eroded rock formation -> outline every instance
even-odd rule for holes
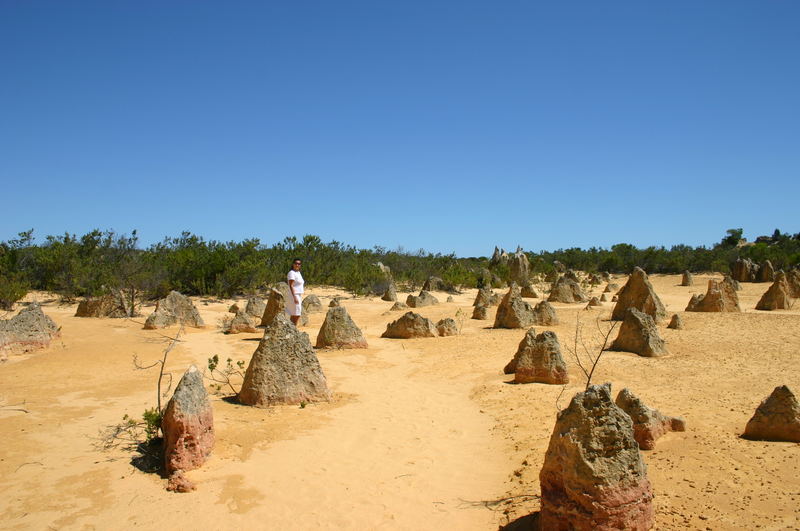
[[[693,284],[693,275],[687,270],[685,270],[682,275],[681,286],[692,286]]]
[[[51,340],[59,336],[59,328],[51,318],[44,314],[39,304],[33,303],[23,308],[13,318],[6,320],[0,320],[0,350],[21,350],[25,351],[49,346]]]
[[[740,312],[737,294],[731,283],[717,281],[711,278],[708,283],[707,294],[694,294],[688,304],[685,311],[696,312]]]
[[[195,306],[189,298],[176,291],[171,291],[165,298],[161,299],[157,302],[155,311],[149,316],[145,322],[144,329],[155,329],[167,327],[176,324],[183,324],[184,326],[199,327],[204,326],[204,322]]]
[[[79,303],[75,314],[76,317],[113,318],[125,318],[134,316],[134,312],[132,307],[121,290],[114,290],[113,292],[97,297],[91,297],[84,300]]]
[[[505,374],[515,374],[515,383],[567,384],[569,381],[566,365],[562,356],[559,343],[555,332],[547,331],[538,334],[531,328],[520,343],[513,358],[504,369]]]
[[[432,321],[413,312],[408,312],[398,319],[388,324],[386,330],[381,337],[388,338],[395,338],[404,339],[426,337],[436,337],[438,333]]]
[[[418,308],[426,306],[438,304],[438,299],[430,293],[428,291],[422,290],[419,295],[409,295],[406,300],[407,305],[412,308]]]
[[[654,321],[650,316],[634,308],[628,308],[617,337],[611,346],[609,350],[632,352],[644,357],[656,357],[668,354],[664,341],[660,336]]]
[[[800,442],[800,406],[797,399],[787,386],[783,385],[775,388],[768,398],[759,405],[754,415],[747,424],[743,438],[758,440]]]
[[[551,302],[573,303],[580,302],[586,302],[588,298],[581,288],[579,283],[565,275],[552,284],[551,291],[547,300]]]
[[[541,301],[534,307],[532,324],[544,326],[554,326],[560,323],[557,315],[556,310],[548,301]]]
[[[618,298],[617,302],[612,312],[612,320],[621,320],[625,319],[627,309],[634,308],[648,315],[656,322],[658,322],[666,317],[666,311],[661,301],[655,292],[652,285],[649,280],[647,274],[640,267],[635,267],[627,282],[617,294]]]
[[[785,274],[782,270],[774,275],[774,282],[762,296],[754,309],[768,311],[782,309],[789,309],[791,306],[790,288]]]
[[[316,340],[316,348],[340,348],[344,349],[367,348],[368,346],[363,334],[358,326],[354,322],[344,307],[329,308]]]
[[[255,333],[258,331],[251,315],[244,311],[240,311],[234,316],[225,332],[229,334],[246,333]]]
[[[442,337],[458,335],[458,327],[456,321],[452,318],[445,318],[436,323],[436,328],[438,335]]]
[[[534,316],[533,310],[530,305],[522,299],[519,288],[514,284],[503,298],[498,307],[494,323],[494,328],[525,328],[533,324]]]
[[[630,416],[633,422],[634,437],[641,449],[650,450],[655,447],[655,441],[664,434],[670,431],[685,431],[685,422],[683,418],[665,416],[657,410],[650,408],[628,389],[624,388],[617,395],[615,403],[618,406]]]

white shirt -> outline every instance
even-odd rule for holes
[[[303,294],[304,290],[304,279],[299,271],[290,270],[287,276],[287,280],[290,281],[290,287],[291,291],[295,294]],[[291,281],[295,281],[292,285]]]

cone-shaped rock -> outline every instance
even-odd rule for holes
[[[521,285],[525,285],[528,283],[530,268],[528,257],[520,248],[514,254],[510,256],[508,264],[509,268],[509,274],[511,281],[517,282]]]
[[[400,311],[408,309],[408,307],[405,303],[401,301],[396,301],[390,309],[390,311]]]
[[[538,292],[535,289],[530,283],[526,283],[521,286],[521,296],[524,298],[538,298],[539,296]]]
[[[329,304],[329,307],[334,307],[341,306],[341,299],[338,297],[334,297]]]
[[[499,304],[500,299],[499,295],[494,293],[490,288],[481,288],[476,296],[473,306],[478,306],[482,305],[488,307]]]
[[[7,320],[0,320],[0,349],[16,349],[27,350],[35,348],[46,348],[52,339],[59,336],[59,328],[51,318],[44,314],[40,306],[35,303],[20,310],[16,316]]]
[[[442,337],[458,335],[458,328],[457,324],[453,318],[444,318],[437,323],[436,327],[438,335]]]
[[[693,284],[693,277],[691,273],[687,270],[686,269],[683,273],[681,282],[681,286],[692,286]]]
[[[395,284],[392,281],[389,285],[381,298],[382,300],[392,302],[397,301],[397,297],[396,288]]]
[[[606,293],[602,293],[600,297],[600,301],[603,302],[607,302],[608,300]]]
[[[759,405],[754,415],[747,424],[743,437],[756,440],[800,442],[800,406],[797,399],[787,386],[783,385],[775,388],[768,398]]]
[[[794,269],[787,274],[787,283],[789,287],[790,296],[794,298],[800,298],[800,270]]]
[[[323,306],[319,298],[315,295],[309,294],[302,299],[301,307],[303,314],[308,314],[322,312],[323,310]]]
[[[684,328],[682,319],[679,314],[674,314],[671,319],[669,324],[668,324],[667,328],[672,329],[682,329]]]
[[[328,401],[331,395],[317,357],[310,343],[307,334],[298,330],[283,312],[278,314],[265,330],[264,335],[249,364],[238,397],[241,403],[258,407],[266,407],[278,404],[298,404],[302,402]]]
[[[651,529],[654,523],[653,494],[639,447],[635,440],[631,418],[612,402],[610,384],[590,386],[585,392],[576,394],[567,408],[559,412],[540,474],[541,492],[540,529],[550,531],[628,530],[643,531]]]
[[[595,296],[594,296],[589,300],[588,305],[590,307],[595,307],[602,306],[602,305],[599,299]]]
[[[157,302],[155,311],[147,318],[144,327],[146,329],[156,329],[171,326],[177,323],[193,327],[201,327],[205,325],[198,311],[189,298],[176,291],[171,291],[165,298],[161,299]]]
[[[409,295],[406,300],[407,305],[412,308],[417,308],[432,305],[438,304],[438,299],[428,292],[429,291],[422,290],[419,295]]]
[[[533,314],[533,320],[532,324],[544,326],[553,326],[559,324],[559,320],[557,316],[556,310],[548,301],[541,301],[534,307]]]
[[[573,303],[580,302],[585,302],[589,299],[582,290],[577,282],[571,278],[565,276],[560,278],[551,286],[551,291],[547,300],[551,302]]]
[[[685,422],[682,418],[665,416],[657,410],[651,408],[646,405],[629,390],[625,388],[618,393],[615,403],[630,416],[633,422],[634,437],[641,449],[650,450],[654,448],[656,440],[665,433],[671,431],[685,431]]]
[[[266,301],[262,298],[257,296],[253,296],[248,298],[245,309],[245,312],[249,315],[257,319],[262,317],[266,308]]]
[[[316,344],[316,348],[341,348],[345,349],[368,348],[367,342],[358,326],[355,324],[344,307],[334,307],[329,309],[317,337]]]
[[[626,310],[629,308],[634,308],[651,316],[655,322],[658,322],[666,317],[666,311],[661,301],[655,292],[645,272],[640,267],[635,267],[633,272],[627,282],[619,292],[617,303],[612,312],[612,320],[623,320],[626,316]]]
[[[696,312],[741,312],[738,302],[738,297],[731,283],[724,282],[719,282],[713,279],[709,279],[707,293],[693,295],[685,311]]]
[[[279,291],[275,289],[270,289],[269,294],[265,308],[261,321],[260,326],[269,326],[274,320],[277,315],[281,313],[285,313],[285,302],[284,295]]]
[[[760,267],[756,276],[756,282],[771,282],[774,280],[775,270],[770,260],[766,260]]]
[[[132,317],[134,313],[124,294],[121,290],[116,290],[99,297],[90,297],[80,302],[77,308],[75,317],[98,317],[121,318]]]
[[[404,339],[424,337],[437,337],[437,331],[432,321],[413,312],[408,312],[400,318],[388,324],[386,330],[381,337],[386,338],[395,338]]]
[[[664,341],[660,336],[654,321],[650,316],[634,308],[629,308],[621,326],[617,337],[611,346],[609,350],[632,352],[644,357],[656,357],[668,354]]]
[[[184,374],[166,408],[163,415],[161,426],[164,437],[164,446],[165,468],[168,475],[178,470],[186,471],[198,468],[205,462],[212,450],[215,438],[214,431],[213,413],[200,371],[193,364]]]
[[[423,284],[422,291],[449,291],[453,287],[437,276],[430,276]]]
[[[740,291],[741,289],[740,283],[734,279],[729,275],[724,275],[723,281],[721,281],[725,284],[727,284],[735,291]]]
[[[246,333],[255,333],[258,331],[251,315],[246,312],[239,311],[235,316],[226,331],[227,334]]]
[[[504,373],[508,374],[515,373],[515,383],[567,384],[569,381],[566,365],[562,356],[556,332],[546,331],[536,335],[535,330],[530,328],[520,343],[518,349],[513,358],[504,369]]]
[[[545,281],[551,283],[553,283],[557,281],[559,277],[560,276],[558,271],[556,270],[552,270],[545,275]]]
[[[784,271],[780,271],[774,276],[775,280],[768,290],[762,296],[754,309],[761,310],[768,310],[789,309],[791,304],[790,294],[789,293],[790,289]]]
[[[519,288],[514,283],[498,306],[497,312],[495,317],[494,328],[525,328],[533,324],[534,318],[534,313],[529,303],[522,299]]]
[[[570,269],[568,269],[564,275],[565,278],[572,280],[579,283],[580,279],[578,275],[574,270]]]
[[[239,313],[240,309],[239,305],[236,302],[229,307],[228,312],[231,313],[235,314]]]
[[[479,305],[474,307],[473,313],[472,315],[472,319],[481,320],[489,320],[489,308],[483,305]]]

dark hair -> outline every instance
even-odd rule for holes
[[[296,262],[301,262],[302,264],[302,259],[298,258],[294,258],[292,261],[293,265]]]

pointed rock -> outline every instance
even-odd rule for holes
[[[618,294],[618,300],[612,312],[611,320],[621,320],[625,319],[627,308],[634,308],[651,316],[655,322],[658,322],[666,317],[666,311],[661,301],[655,292],[652,285],[649,280],[647,274],[640,267],[635,267],[633,272],[626,283]]]
[[[91,317],[100,318],[104,317],[113,318],[123,318],[132,317],[134,313],[129,303],[121,290],[116,290],[99,297],[90,297],[80,302],[75,313],[75,317]]]
[[[262,298],[257,296],[253,296],[248,298],[245,309],[246,313],[254,318],[258,319],[262,317],[266,308],[266,301]]]
[[[166,408],[162,418],[161,426],[164,437],[164,446],[165,468],[168,476],[177,471],[189,471],[199,467],[208,459],[215,441],[213,413],[200,371],[192,364],[184,374]]]
[[[227,334],[248,333],[254,333],[258,332],[252,317],[246,312],[239,311],[232,320],[226,331]]]
[[[727,284],[735,291],[741,291],[741,287],[739,282],[734,279],[729,275],[724,275],[723,281],[721,281],[725,284]]]
[[[323,306],[319,298],[315,295],[309,294],[302,299],[301,307],[302,309],[302,314],[307,314],[318,313],[323,311]]]
[[[705,295],[699,294],[693,295],[684,311],[697,312],[741,312],[738,302],[738,297],[732,285],[726,282],[719,282],[713,279],[709,279],[707,292]]]
[[[329,309],[317,337],[316,344],[316,348],[338,348],[345,349],[368,348],[367,342],[358,326],[353,321],[344,307],[334,307]]]
[[[329,304],[329,307],[334,307],[341,306],[341,298],[339,297],[334,297]]]
[[[400,318],[388,324],[386,330],[381,337],[386,338],[395,338],[404,339],[424,337],[437,337],[437,331],[432,321],[413,312],[408,312]]]
[[[395,284],[392,281],[389,285],[381,298],[382,300],[392,302],[397,301],[397,297],[396,288]]]
[[[590,300],[588,304],[589,307],[595,307],[602,306],[602,305],[599,299],[595,296],[593,296]]]
[[[758,440],[800,442],[800,406],[797,399],[787,386],[783,385],[775,388],[768,398],[759,405],[754,415],[747,424],[743,438]]]
[[[472,319],[481,320],[489,320],[489,308],[483,305],[479,305],[474,307],[473,313],[472,315]]]
[[[759,266],[749,259],[738,258],[732,267],[732,271],[731,275],[734,280],[741,282],[755,282],[758,272]]]
[[[608,300],[606,293],[602,293],[600,297],[600,301],[603,302],[607,302]]]
[[[634,308],[629,308],[627,312],[616,339],[608,350],[632,352],[644,357],[656,357],[668,354],[664,341],[660,336],[653,320],[650,316]]]
[[[503,298],[498,307],[497,312],[495,317],[494,328],[525,328],[533,324],[534,317],[533,310],[529,304],[522,299],[519,288],[514,284]]]
[[[39,304],[33,303],[19,311],[17,315],[7,320],[0,320],[0,349],[7,350],[30,350],[40,348],[46,348],[52,340],[60,335],[59,328],[51,318],[44,314]]]
[[[482,305],[488,307],[496,305],[500,302],[500,297],[496,294],[489,288],[481,288],[476,296],[473,306],[478,306]]]
[[[569,382],[566,365],[562,356],[556,333],[548,330],[537,335],[532,327],[520,343],[514,357],[504,369],[505,374],[515,374],[514,383],[530,383],[565,384]]]
[[[766,260],[760,267],[758,270],[756,281],[759,282],[770,282],[774,281],[774,277],[775,273],[774,268],[770,260]]]
[[[527,255],[519,248],[514,254],[510,256],[508,263],[509,269],[509,275],[511,280],[524,286],[528,283],[530,271],[530,265]]]
[[[782,270],[774,275],[774,282],[766,292],[762,296],[754,309],[768,311],[782,309],[789,309],[791,306],[790,289],[785,274]]]
[[[171,291],[165,298],[161,299],[157,302],[155,311],[147,318],[144,327],[146,329],[156,329],[171,326],[178,323],[186,326],[197,327],[204,327],[204,322],[196,308],[189,298],[176,291]]]
[[[528,283],[521,286],[521,296],[524,298],[538,298],[539,294],[531,284]]]
[[[657,410],[651,408],[646,405],[628,389],[624,388],[617,395],[615,403],[630,416],[633,422],[634,437],[641,449],[650,450],[655,447],[655,441],[665,433],[671,431],[685,431],[685,422],[683,418],[665,416]]]
[[[794,269],[789,271],[787,275],[787,283],[789,287],[789,292],[791,297],[796,298],[800,298],[800,270]]]
[[[458,328],[457,324],[454,319],[450,318],[446,318],[439,321],[436,326],[437,332],[440,337],[442,337],[458,335]]]
[[[422,290],[418,296],[410,295],[407,298],[406,303],[409,307],[413,308],[417,308],[432,305],[438,304],[438,299],[428,292],[428,291]]]
[[[404,302],[398,301],[393,304],[393,305],[390,309],[390,311],[400,311],[408,309],[408,307]]]
[[[547,300],[551,302],[573,303],[580,302],[585,302],[589,299],[582,290],[577,282],[571,278],[565,276],[560,278],[552,285],[550,294]]]
[[[540,474],[541,496],[540,529],[551,531],[627,530],[646,531],[654,526],[653,490],[647,476],[647,469],[635,440],[631,418],[612,402],[610,384],[591,386],[584,392],[575,395],[567,408],[559,412]]]
[[[285,313],[285,299],[283,294],[279,291],[275,289],[270,289],[267,301],[261,321],[260,326],[269,326],[274,320],[277,315],[281,313]]]
[[[239,305],[236,303],[234,303],[229,307],[228,312],[231,313],[235,314],[239,313],[240,309]]]
[[[534,307],[533,314],[533,321],[531,324],[543,326],[554,326],[560,323],[557,315],[556,310],[548,301],[541,301]]]
[[[265,330],[264,335],[247,368],[238,398],[242,404],[260,407],[266,407],[278,404],[298,404],[302,402],[330,401],[331,394],[318,360],[306,333],[299,331],[289,320],[285,313],[281,312],[276,315],[272,322]]]
[[[693,277],[691,273],[687,270],[686,269],[683,273],[681,282],[681,286],[692,286],[693,284]]]
[[[682,329],[684,328],[682,319],[679,314],[674,314],[671,319],[669,324],[668,324],[667,328],[672,329]]]

